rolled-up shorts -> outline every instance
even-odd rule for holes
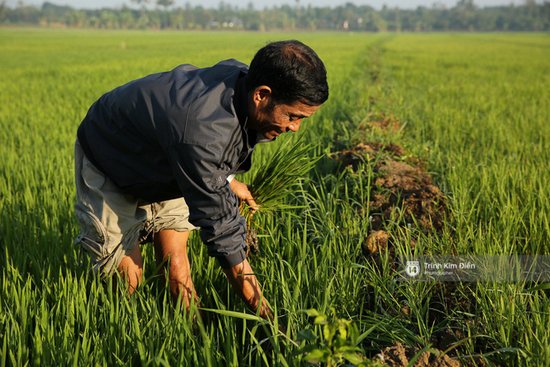
[[[117,269],[123,257],[129,254],[134,248],[157,232],[169,229],[182,232],[196,229],[189,221],[189,210],[183,198],[179,198],[150,204],[140,203],[139,199],[123,192],[87,159],[77,139],[75,146],[75,167],[76,197],[75,212],[80,228],[80,232],[74,242],[91,256],[93,271],[100,272],[103,277],[111,276]]]

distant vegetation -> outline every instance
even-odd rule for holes
[[[236,7],[221,1],[217,8],[206,8],[202,6],[191,6],[188,2],[182,7],[174,6],[174,0],[131,0],[140,5],[140,9],[125,7],[114,9],[105,8],[93,10],[77,9],[67,6],[60,6],[45,2],[41,7],[29,6],[21,2],[14,8],[7,7],[4,1],[0,3],[0,25],[37,25],[45,27],[94,28],[103,29],[165,29],[208,30],[223,29],[263,31],[330,30],[383,32],[389,31],[550,31],[550,1],[538,4],[533,0],[526,0],[524,4],[481,8],[475,5],[473,0],[461,0],[454,6],[450,8],[436,2],[432,7],[417,7],[414,11],[384,6],[380,11],[366,5],[358,6],[351,3],[334,7],[302,6],[298,0],[295,6],[286,5],[267,8],[259,10],[251,3],[244,7]]]

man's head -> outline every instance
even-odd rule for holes
[[[269,86],[272,90],[272,97],[275,103],[291,103],[299,101],[308,105],[320,105],[328,99],[328,86],[326,78],[326,71],[323,63],[315,52],[310,47],[296,40],[289,40],[270,43],[258,51],[251,62],[247,78],[247,90],[250,91],[257,87],[264,85]]]
[[[326,78],[326,70],[323,63],[315,52],[309,47],[299,41],[291,40],[271,43],[259,50],[251,62],[246,82],[249,99],[249,125],[270,140],[285,131],[297,131],[303,118],[311,116],[328,98],[328,86]]]

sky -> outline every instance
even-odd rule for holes
[[[454,6],[458,0],[300,0],[300,5],[305,6],[310,4],[314,6],[333,6],[345,4],[347,2],[351,2],[357,5],[369,5],[379,10],[384,4],[390,7],[398,7],[402,9],[413,9],[420,5],[429,7],[435,3],[443,4],[449,7]],[[69,5],[75,8],[83,8],[92,9],[104,7],[116,8],[125,5],[134,5],[130,0],[47,0],[52,3],[62,5]],[[253,0],[252,2],[256,9],[287,4],[295,6],[297,0]],[[507,5],[512,3],[521,4],[523,0],[474,0],[475,4],[480,7],[490,6]],[[187,1],[192,5],[201,5],[205,7],[217,7],[221,0],[175,0],[176,6],[183,6]],[[251,1],[247,0],[224,0],[224,3],[240,7],[244,7]],[[41,5],[45,0],[22,0],[25,5]],[[15,7],[20,0],[7,0],[6,4],[11,7]]]

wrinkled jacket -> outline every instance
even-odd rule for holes
[[[199,69],[191,65],[181,65],[168,72],[155,74],[130,82],[107,93],[92,105],[78,130],[78,138],[88,158],[124,191],[137,197],[145,203],[156,202],[184,196],[190,210],[190,222],[201,229],[201,238],[208,247],[208,255],[216,257],[224,269],[237,264],[245,259],[245,223],[238,210],[238,199],[229,188],[227,177],[239,170],[248,169],[253,145],[246,128],[246,94],[244,90],[244,78],[247,72],[247,66],[235,60],[227,60],[208,68]]]

